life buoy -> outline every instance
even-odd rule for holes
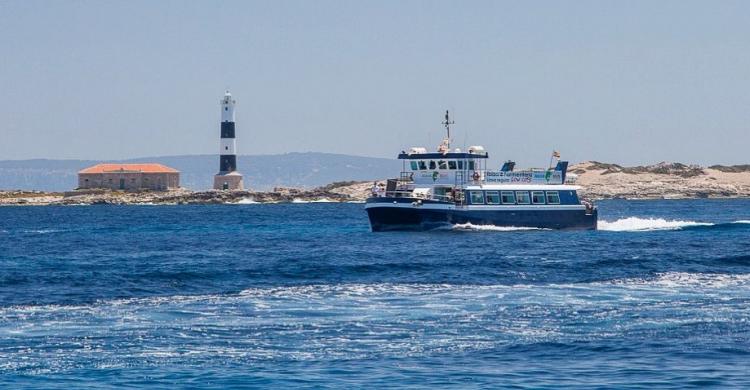
[[[473,180],[478,181],[480,179],[480,175],[479,172],[475,171],[472,176]]]

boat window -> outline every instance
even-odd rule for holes
[[[544,192],[542,191],[532,191],[532,203],[535,204],[544,204],[545,202]]]
[[[486,194],[486,203],[489,204],[500,204],[500,199],[499,195],[497,191],[487,191]]]
[[[427,170],[427,166],[425,161],[419,161],[419,169],[422,170]]]
[[[455,170],[456,168],[456,162],[457,161],[452,160],[448,161],[448,166],[450,170]]]
[[[530,199],[529,194],[527,191],[517,191],[516,193],[517,203],[520,204],[528,204],[530,203]]]
[[[472,160],[471,160],[467,162],[468,164],[468,170],[474,170],[475,168],[475,162]]]
[[[556,191],[547,191],[546,194],[546,200],[548,204],[560,204],[560,200],[559,193]]]
[[[464,161],[462,160],[458,160],[460,161],[457,161],[458,168],[459,170],[463,170],[464,168]]]
[[[439,160],[438,163],[439,170],[440,169],[447,169],[447,162],[443,160]]]
[[[412,171],[413,170],[418,170],[418,163],[415,161],[410,161]]]
[[[513,192],[511,191],[502,191],[501,195],[503,204],[515,204],[515,197]]]
[[[470,191],[470,195],[471,203],[474,204],[484,204],[484,196],[483,191]]]
[[[436,164],[434,160],[430,160],[429,163],[429,169],[432,170],[436,169]]]

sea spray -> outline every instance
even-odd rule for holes
[[[680,220],[667,220],[663,218],[650,218],[628,217],[611,222],[604,220],[598,221],[598,230],[607,231],[641,231],[664,230],[674,230],[696,226],[713,226],[713,223],[700,222]]]

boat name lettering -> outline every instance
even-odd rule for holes
[[[562,175],[560,171],[554,171],[516,172],[494,171],[485,171],[485,182],[502,183],[562,183]]]

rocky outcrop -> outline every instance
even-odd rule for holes
[[[576,184],[582,186],[581,193],[586,197],[594,199],[611,198],[642,199],[750,197],[750,170],[742,170],[741,166],[726,167],[718,166],[703,168],[699,166],[665,162],[648,166],[628,167],[591,161],[577,164],[570,167],[570,171],[578,176]]]
[[[345,202],[357,200],[346,194],[333,192],[325,189],[304,190],[289,188],[277,188],[269,192],[241,191],[204,191],[196,192],[183,189],[179,190],[159,192],[145,191],[132,192],[114,191],[72,191],[63,193],[23,192],[0,192],[0,205],[147,205],[170,204],[236,204],[261,203],[327,202]]]

